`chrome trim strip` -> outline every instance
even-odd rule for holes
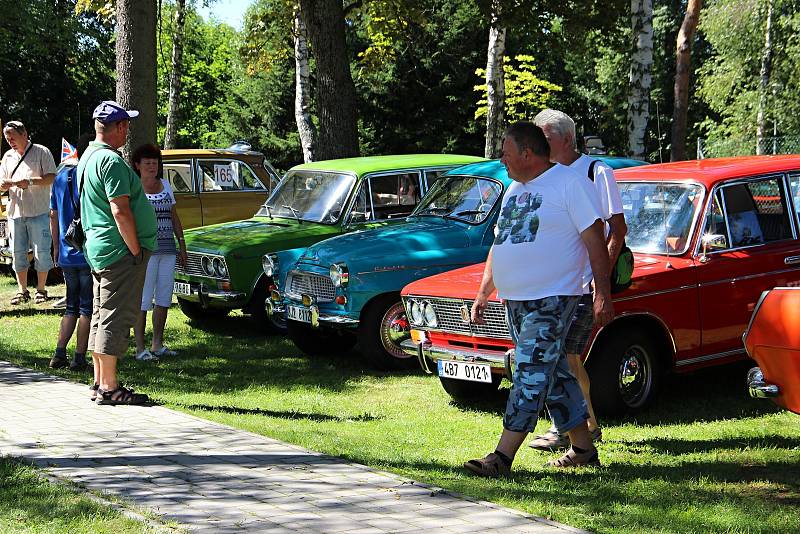
[[[800,265],[799,267],[760,273],[727,279],[721,280],[717,280],[712,282],[700,283],[698,287],[707,287],[722,284],[754,279],[766,276],[771,276],[794,272],[800,270]]]
[[[698,286],[695,284],[680,286],[676,288],[669,289],[656,291],[634,295],[626,297],[614,298],[611,300],[614,302],[621,302],[628,301],[640,298],[672,293],[689,289],[694,289]]]
[[[676,367],[681,367],[713,360],[725,358],[741,354],[746,352],[744,348],[718,353],[696,357],[676,362]]]
[[[746,339],[752,326],[754,320],[763,302],[771,290],[764,290],[761,294],[756,304],[752,313],[746,329],[742,336],[743,345],[746,345]]]
[[[789,265],[799,264],[800,262],[800,255],[796,256],[789,256],[784,258],[784,264]]]

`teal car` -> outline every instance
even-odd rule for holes
[[[511,182],[503,165],[498,161],[484,161],[452,170],[439,180],[405,221],[387,228],[370,228],[321,241],[301,252],[291,251],[268,254],[264,259],[264,270],[278,282],[268,306],[273,317],[285,317],[289,337],[304,353],[317,354],[346,350],[358,343],[361,352],[372,366],[386,370],[414,367],[416,361],[402,350],[401,343],[410,336],[410,329],[400,297],[400,290],[410,282],[435,274],[484,261],[494,238],[494,228],[502,195]],[[602,157],[602,161],[615,168],[645,164],[640,161],[618,158]]]
[[[287,249],[301,251],[318,241],[352,231],[397,224],[410,214],[430,186],[446,171],[465,164],[485,160],[474,156],[422,154],[353,158],[315,162],[296,166],[289,170],[253,218],[192,229],[185,232],[188,261],[176,267],[174,293],[182,310],[190,319],[224,315],[236,308],[255,317],[260,327],[266,319],[269,328],[281,332],[285,327],[282,318],[270,318],[265,315],[265,301],[273,284],[271,277],[266,276],[262,268],[262,257],[269,252]]]

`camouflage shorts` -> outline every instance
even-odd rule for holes
[[[560,431],[566,432],[588,418],[587,406],[578,382],[569,368],[565,350],[565,339],[581,296],[554,296],[530,301],[506,301],[506,311],[511,334],[515,345],[515,368],[513,376],[513,386],[510,393],[503,422],[505,429],[517,432],[531,432],[535,427],[540,413],[546,402],[554,424]]]

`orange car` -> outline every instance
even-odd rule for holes
[[[750,323],[743,337],[746,351],[759,365],[748,372],[747,382],[750,395],[755,398],[770,398],[778,405],[800,415],[800,287],[781,287],[764,292],[756,306]]]

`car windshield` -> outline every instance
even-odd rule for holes
[[[411,216],[439,216],[459,220],[473,224],[481,223],[488,216],[497,200],[502,194],[502,185],[492,180],[469,176],[447,176],[446,179],[439,179],[431,190],[424,197]]]
[[[258,211],[257,216],[277,216],[330,224],[336,222],[340,217],[349,194],[356,180],[354,176],[346,174],[309,170],[303,170],[289,173],[280,183],[264,205]]]
[[[681,254],[687,250],[691,233],[691,227],[702,198],[702,186],[694,184],[676,184],[645,182],[618,182],[628,231],[625,242],[635,252],[661,254]]]

